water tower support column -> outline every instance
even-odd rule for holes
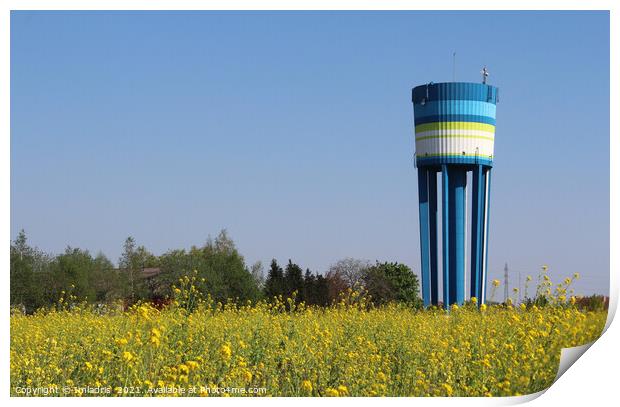
[[[482,267],[481,290],[483,300],[482,303],[484,303],[484,299],[486,299],[486,285],[488,266],[488,243],[489,227],[490,205],[491,177],[491,169],[489,166],[484,173],[484,183],[485,187],[484,202],[484,224],[483,226],[484,234],[482,246],[483,250],[483,263]]]
[[[442,278],[443,288],[443,298],[444,308],[448,309],[450,304],[450,282],[449,275],[450,253],[450,224],[449,220],[450,196],[449,192],[450,186],[449,174],[447,165],[442,165],[442,245],[442,262],[443,274]]]
[[[431,304],[436,306],[438,303],[438,272],[438,238],[437,215],[438,207],[437,198],[438,194],[437,187],[437,171],[429,168],[428,173],[428,186],[429,208],[429,221],[430,255]]]
[[[472,202],[471,243],[470,296],[481,300],[482,276],[482,247],[484,224],[483,208],[484,202],[484,195],[485,189],[482,165],[476,165],[472,172]]]
[[[430,249],[429,210],[429,194],[428,181],[429,171],[425,168],[418,168],[419,205],[420,249],[421,247],[421,280],[422,294],[424,306],[429,306],[431,301],[431,284],[430,261]]]
[[[418,173],[419,205],[420,233],[421,261],[421,282],[423,302],[425,306],[434,305],[438,305],[438,268],[437,249],[438,245],[437,222],[437,170],[430,168],[419,168]]]
[[[486,296],[486,281],[487,275],[489,215],[491,168],[481,165],[477,165],[473,170],[472,183],[472,218],[471,241],[471,272],[470,297],[476,297],[482,304]]]
[[[449,305],[455,303],[459,305],[463,305],[464,299],[465,259],[465,220],[466,216],[465,209],[467,173],[465,168],[458,166],[448,166],[449,176],[449,205],[448,209],[449,223],[449,279]]]

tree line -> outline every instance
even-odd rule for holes
[[[159,256],[152,254],[143,246],[139,246],[132,237],[126,238],[117,268],[102,252],[94,256],[87,250],[69,247],[61,254],[51,255],[29,245],[23,229],[11,243],[10,256],[10,304],[28,312],[54,304],[67,293],[77,299],[95,303],[109,303],[121,300],[128,305],[141,301],[166,302],[172,287],[181,277],[196,272],[198,289],[218,302],[235,301],[239,302],[267,300],[280,296],[311,305],[326,306],[336,301],[349,289],[364,291],[376,305],[393,301],[402,302],[417,307],[421,306],[418,278],[407,265],[391,262],[375,263],[349,258],[336,262],[324,273],[312,272],[289,260],[283,268],[273,258],[266,276],[260,261],[248,266],[232,240],[223,229],[214,240],[209,238],[203,246],[170,250]]]

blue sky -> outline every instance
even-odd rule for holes
[[[483,64],[490,70],[489,82],[500,88],[491,204],[489,279],[501,278],[505,261],[513,271],[536,275],[541,265],[547,263],[555,280],[580,272],[583,278],[575,286],[577,293],[608,293],[609,263],[609,14],[605,12],[143,12],[13,12],[11,19],[11,237],[24,228],[32,244],[48,252],[59,253],[68,245],[102,252],[116,262],[128,234],[156,254],[200,244],[226,227],[248,262],[292,259],[310,270],[323,271],[343,256],[404,262],[419,272],[417,178],[413,162],[413,119],[410,92],[414,85],[452,80],[452,52],[457,51],[456,80],[478,82]]]

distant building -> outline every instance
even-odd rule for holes
[[[141,276],[144,278],[150,278],[160,274],[163,271],[158,267],[151,267],[149,268],[142,268],[140,271]]]

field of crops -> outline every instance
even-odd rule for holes
[[[12,395],[202,395],[365,396],[369,395],[410,396],[500,396],[532,393],[549,386],[556,375],[561,348],[579,345],[597,339],[604,325],[607,312],[583,312],[569,305],[525,308],[508,306],[476,307],[473,303],[458,309],[417,311],[397,304],[374,309],[354,294],[331,308],[308,308],[289,302],[248,306],[221,305],[194,299],[191,293],[180,294],[185,298],[160,311],[148,305],[135,306],[129,311],[100,310],[90,306],[73,307],[29,315],[11,315],[10,363]]]

